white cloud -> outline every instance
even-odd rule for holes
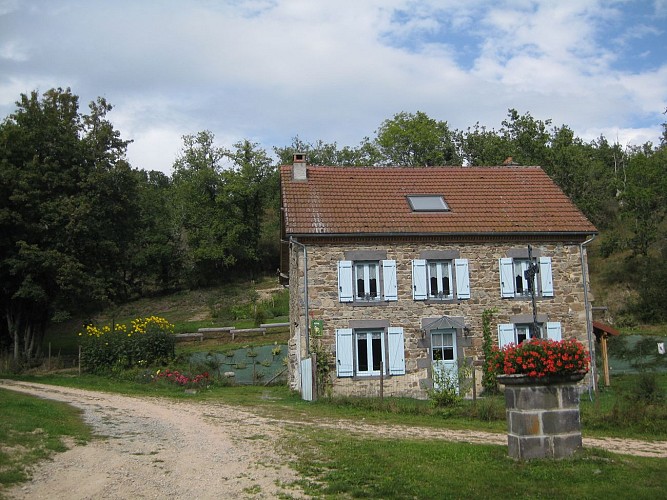
[[[157,170],[169,174],[172,172],[173,164],[180,150],[182,134],[174,130],[155,126],[144,132],[136,135],[133,143],[128,146],[128,156],[131,160],[132,165],[137,168],[143,168],[147,170]]]
[[[0,78],[0,111],[8,112],[21,91],[70,85],[83,104],[101,94],[115,107],[110,116],[125,138],[135,139],[128,152],[134,166],[170,171],[182,135],[209,128],[226,147],[242,138],[251,138],[267,149],[288,144],[293,136],[354,146],[397,112],[420,110],[459,129],[477,122],[496,129],[510,107],[571,126],[578,133],[589,130],[653,130],[658,137],[666,96],[665,61],[649,70],[616,69],[618,62],[633,63],[618,47],[633,45],[632,31],[664,41],[664,30],[655,18],[643,17],[630,27],[623,24],[623,9],[632,9],[632,2],[593,0],[534,1],[448,0],[415,1],[405,0],[343,0],[335,2],[300,0],[241,0],[233,2],[171,1],[134,1],[97,2],[66,0],[55,3],[35,1],[0,5]],[[665,6],[664,2],[655,2],[655,13]]]

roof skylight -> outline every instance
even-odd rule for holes
[[[434,212],[449,211],[449,208],[442,195],[408,195],[407,199],[413,211],[424,212]]]

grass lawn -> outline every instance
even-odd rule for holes
[[[326,498],[381,498],[385,499],[478,498],[617,498],[650,499],[663,498],[665,493],[664,479],[667,472],[667,460],[622,456],[595,450],[584,450],[574,458],[559,461],[541,460],[518,462],[507,457],[507,447],[443,442],[429,442],[413,440],[359,439],[342,434],[317,432],[302,434],[293,443],[292,450],[298,457],[296,467],[305,478],[301,483],[308,493]]]
[[[65,451],[67,447],[63,441],[64,436],[70,438],[81,445],[91,439],[90,429],[81,420],[80,411],[66,404],[35,398],[0,388],[0,483],[3,487],[24,481],[29,478],[29,468],[37,462],[49,456],[53,453]]]

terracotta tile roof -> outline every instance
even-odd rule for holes
[[[292,165],[281,166],[281,192],[284,211],[284,230],[286,235],[391,234],[418,234],[575,233],[580,235],[596,233],[596,229],[544,172],[540,167],[499,166],[495,167],[336,167],[308,166],[308,178],[304,181],[292,180]],[[449,212],[413,212],[407,200],[406,195],[443,195],[450,208]]]
[[[620,335],[620,332],[611,326],[597,321],[592,322],[595,335],[602,334],[606,334],[614,336]]]

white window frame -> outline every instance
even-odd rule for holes
[[[412,263],[413,287],[413,300],[445,300],[466,299],[470,299],[470,292],[468,259],[414,259]],[[449,279],[450,293],[446,295],[440,292],[434,293],[432,287],[432,278],[436,277],[436,283],[441,286],[443,275]]]
[[[427,275],[427,282],[428,298],[434,300],[444,300],[453,299],[454,295],[453,284],[452,261],[446,260],[428,260],[426,265]],[[445,278],[448,282],[448,293],[444,293],[445,289],[443,282]],[[435,291],[434,288],[434,280],[435,282]]]
[[[379,376],[383,370],[386,370],[384,330],[370,329],[372,330],[354,330],[354,346],[355,370],[356,376]],[[375,359],[376,350],[374,345],[379,340],[379,349],[380,360]],[[365,357],[359,346],[363,341],[365,344]],[[362,365],[366,365],[366,369],[362,370]],[[378,366],[374,366],[376,361],[379,361]]]
[[[431,360],[436,361],[455,362],[457,358],[456,354],[456,331],[452,328],[447,330],[434,330],[430,332],[431,336]],[[446,346],[443,339],[447,336],[451,338],[451,344]],[[438,336],[442,337],[443,341],[436,345],[433,340]],[[445,351],[451,352],[451,357],[445,358]],[[436,352],[439,352],[443,355],[437,359]]]
[[[354,301],[377,301],[381,299],[380,280],[380,263],[377,261],[355,261],[353,268],[353,275],[354,297]],[[371,288],[372,281],[375,281],[375,296],[371,294]],[[364,294],[360,295],[360,289],[363,289]],[[359,285],[361,281],[362,286]]]
[[[338,268],[339,302],[372,303],[383,301],[394,301],[398,299],[397,293],[396,260],[361,260],[357,261],[343,260],[338,262]],[[371,283],[375,279],[375,296],[370,295]],[[364,295],[359,295],[360,288],[358,280],[362,279]]]
[[[502,348],[511,343],[517,345],[522,341],[531,339],[531,323],[508,323],[508,324],[498,324],[498,335],[499,347]],[[546,338],[558,341],[562,340],[562,328],[560,322],[548,322],[539,324],[542,338],[546,330]]]
[[[373,357],[372,342],[375,335],[379,335],[381,348],[381,359],[384,375],[405,375],[405,351],[404,332],[402,327],[389,327],[385,328],[362,328],[356,329],[346,328],[336,329],[336,369],[338,377],[365,377],[380,376],[380,371],[373,369]],[[368,365],[368,370],[360,371],[359,354],[359,343],[364,337],[367,343],[366,358]]]
[[[508,258],[499,259],[501,295],[504,298],[531,298],[530,289],[524,274],[528,268],[529,260],[526,258]],[[539,272],[535,277],[534,283],[536,296],[545,297],[553,297],[554,293],[551,257],[541,257],[532,259],[539,267]],[[517,291],[517,277],[520,277],[523,290],[520,292]]]

